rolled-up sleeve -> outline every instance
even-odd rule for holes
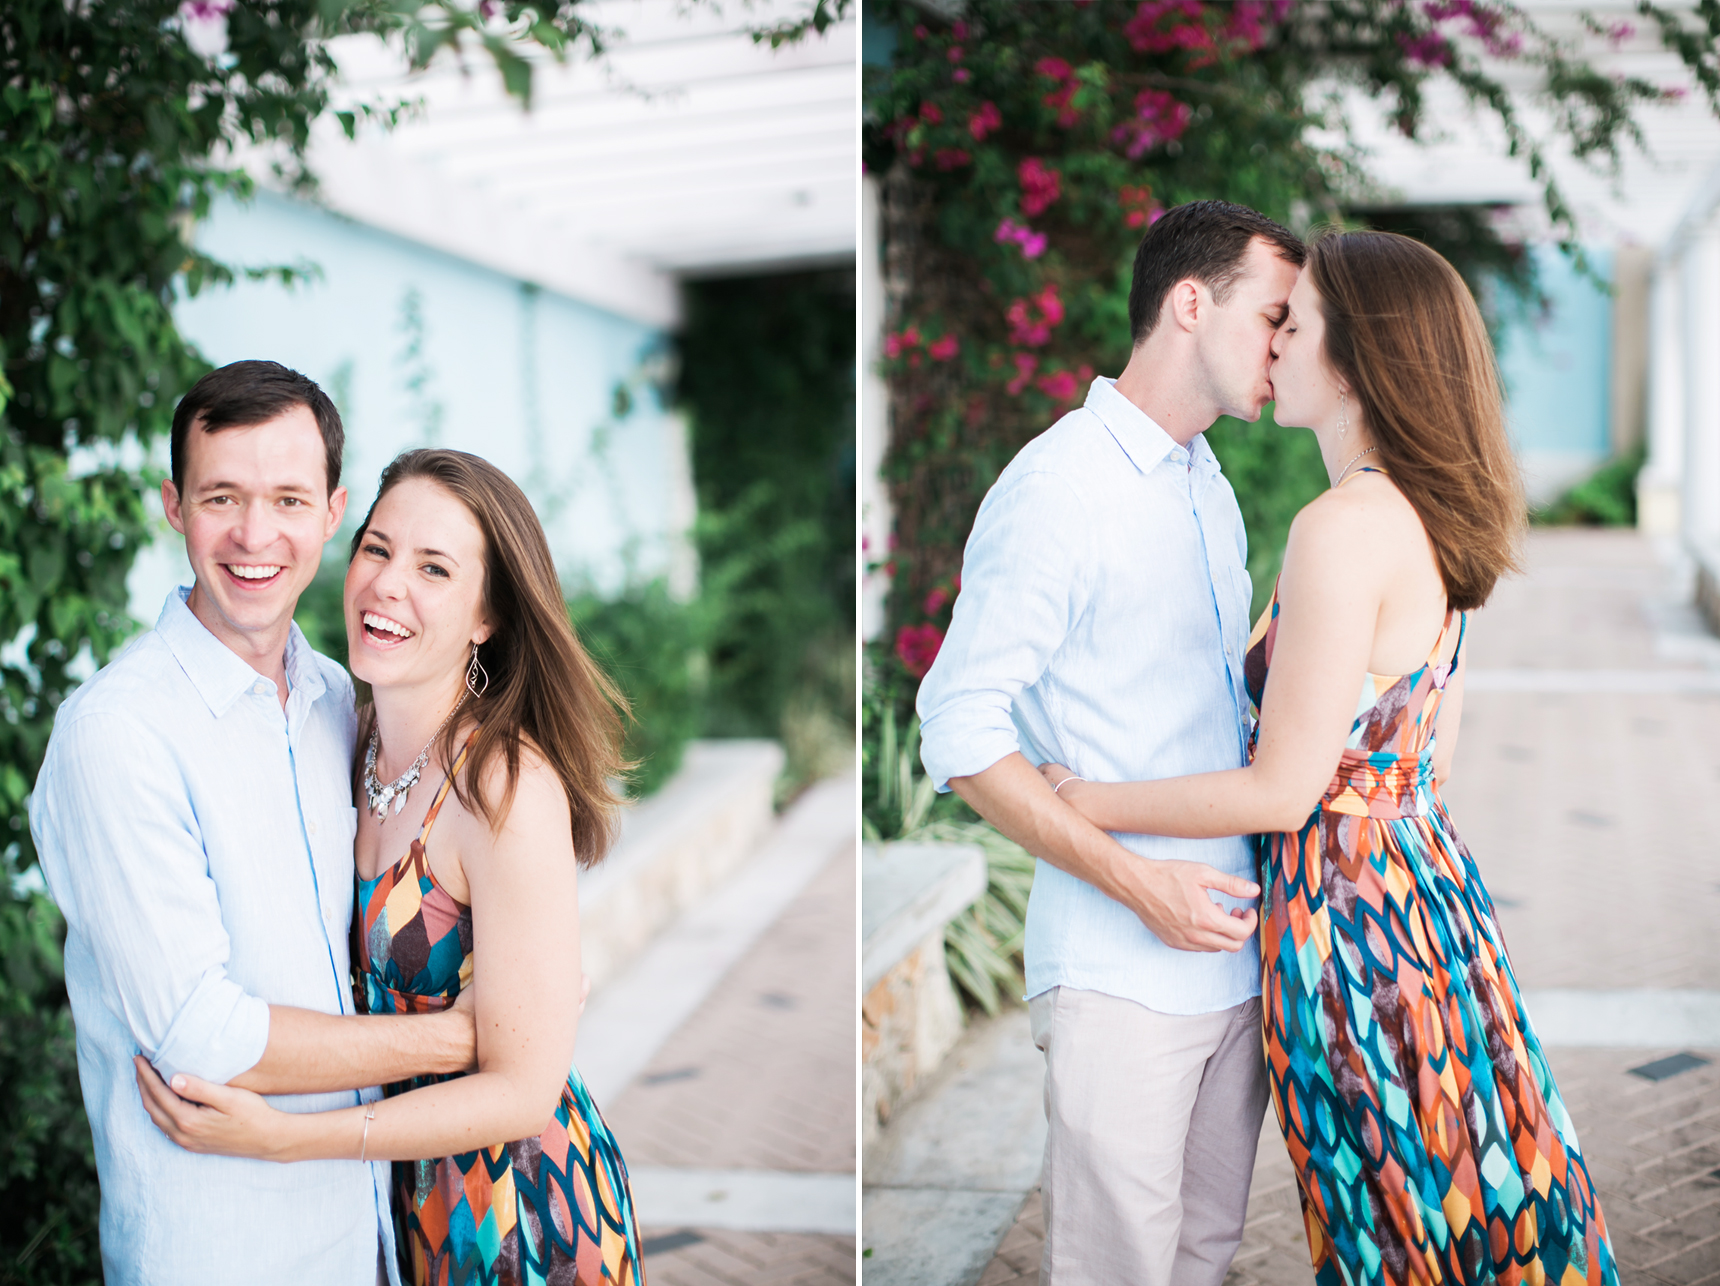
[[[947,790],[950,778],[977,774],[1021,748],[1011,709],[1019,692],[1037,682],[1087,606],[1093,567],[1090,509],[1072,483],[1051,472],[1027,471],[1001,479],[984,500],[964,552],[961,585],[949,631],[918,692],[917,707],[922,722],[922,762],[939,792]]]
[[[269,1005],[228,978],[229,943],[194,812],[173,752],[139,721],[113,713],[90,712],[57,729],[31,800],[32,826],[51,893],[97,966],[104,996],[164,1078],[183,1071],[222,1084],[258,1063],[268,1042]]]

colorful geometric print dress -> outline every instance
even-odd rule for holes
[[[640,1246],[625,1165],[613,1136],[575,1069],[569,1075],[550,1128],[537,1137],[440,1159],[393,1163],[394,1205],[402,1278],[422,1286],[594,1286],[643,1286]],[[472,915],[435,880],[424,846],[452,782],[444,781],[407,856],[372,880],[358,880],[351,948],[355,997],[360,1014],[426,1014],[445,1009],[472,980]],[[453,1077],[432,1075],[385,1087],[389,1097]],[[454,765],[457,774],[470,748],[470,740]]]
[[[1525,1011],[1488,894],[1439,797],[1432,775],[1433,731],[1451,664],[1435,664],[1452,623],[1450,614],[1425,666],[1407,676],[1366,676],[1348,744],[1322,801],[1298,832],[1265,836],[1261,949],[1264,1035],[1271,1095],[1297,1175],[1307,1234],[1318,1286],[1444,1283],[1618,1283],[1618,1274],[1602,1214],[1571,1123]],[[1276,635],[1277,593],[1250,641],[1245,674],[1257,716]]]

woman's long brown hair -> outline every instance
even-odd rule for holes
[[[1481,607],[1504,572],[1520,570],[1519,549],[1527,521],[1522,479],[1506,433],[1500,379],[1490,338],[1475,302],[1458,272],[1435,251],[1410,238],[1377,230],[1327,233],[1310,244],[1306,267],[1323,304],[1326,361],[1354,390],[1384,468],[1419,515],[1432,543],[1450,607],[1463,611]]]
[[[447,449],[420,449],[402,453],[383,471],[376,499],[353,541],[352,554],[357,555],[377,504],[394,486],[414,478],[435,482],[466,506],[481,529],[485,543],[484,609],[495,630],[477,652],[490,681],[480,697],[465,702],[480,728],[461,777],[453,782],[457,798],[499,832],[509,813],[517,785],[522,745],[529,744],[559,775],[569,803],[574,851],[581,866],[591,866],[605,854],[613,838],[618,803],[609,782],[627,768],[620,749],[627,702],[587,654],[572,631],[553,560],[541,524],[523,492],[504,472],[477,456]],[[437,759],[450,776],[459,751],[460,729],[456,720],[441,734]],[[485,769],[497,755],[505,761],[506,783],[499,799],[488,798],[482,785]],[[375,720],[373,705],[360,710],[358,747],[366,746]]]

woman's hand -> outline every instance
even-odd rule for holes
[[[171,1089],[146,1059],[134,1057],[136,1076],[145,1108],[154,1123],[175,1143],[191,1152],[285,1161],[292,1116],[272,1108],[262,1097],[247,1090],[215,1084],[184,1074],[176,1075]]]

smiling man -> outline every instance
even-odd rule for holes
[[[165,515],[184,540],[195,584],[169,594],[157,623],[62,705],[30,806],[43,871],[67,922],[66,981],[77,1027],[80,1078],[102,1184],[101,1239],[107,1286],[261,1283],[366,1285],[395,1276],[387,1165],[359,1162],[363,1140],[353,1138],[352,1159],[281,1164],[184,1152],[158,1131],[144,1112],[131,1059],[141,1052],[166,1079],[181,1071],[265,1093],[284,1111],[318,1111],[375,1099],[377,1084],[470,1067],[474,1040],[469,1010],[414,1017],[355,1017],[349,972],[348,930],[353,898],[353,691],[344,669],[313,651],[291,617],[346,509],[339,480],[344,435],[337,410],[315,382],[274,362],[241,361],[206,375],[175,409],[171,479],[161,486]]]

